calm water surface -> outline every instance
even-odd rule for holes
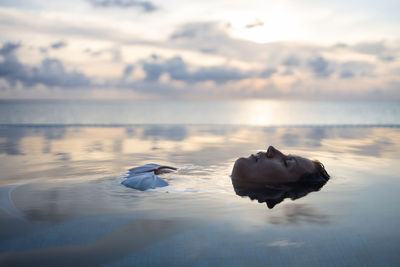
[[[55,101],[46,100],[28,101],[0,101],[0,124],[23,125],[89,125],[114,126],[142,124],[176,124],[183,125],[191,124],[248,125],[270,126],[339,125],[381,125],[400,125],[400,102],[391,101],[345,101],[341,102],[317,101],[288,101],[266,100],[230,101],[161,101]]]
[[[400,129],[391,127],[279,127],[235,126],[134,125],[119,127],[85,127],[69,126],[47,127],[0,126],[0,199],[0,266],[17,264],[28,266],[144,266],[279,266],[283,265],[312,266],[396,266],[400,264],[399,198],[400,184]],[[264,203],[235,195],[229,176],[235,159],[265,149],[270,143],[286,152],[321,160],[333,178],[320,190],[294,201],[287,199],[270,210]],[[177,172],[164,175],[170,186],[143,192],[120,186],[118,177],[128,169],[146,163],[168,164],[180,168]],[[7,200],[10,192],[12,203]]]

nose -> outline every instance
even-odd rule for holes
[[[267,150],[266,156],[268,157],[266,158],[273,158],[275,154],[276,149],[272,146],[269,146]]]
[[[267,151],[266,154],[267,158],[272,158],[276,156],[282,156],[283,154],[278,150],[272,146],[269,146]]]

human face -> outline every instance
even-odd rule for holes
[[[252,183],[261,183],[265,182],[276,183],[285,183],[296,182],[302,175],[315,172],[316,170],[315,164],[310,160],[299,156],[291,155],[286,155],[276,149],[272,146],[269,146],[267,152],[260,152],[251,155],[247,158],[240,158],[235,162],[232,173],[232,179],[240,180],[240,181]]]

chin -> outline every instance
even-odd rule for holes
[[[245,180],[245,175],[244,177],[245,170],[247,166],[248,158],[240,158],[236,160],[233,167],[231,176],[232,180]]]

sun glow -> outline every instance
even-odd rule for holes
[[[302,31],[300,20],[296,19],[296,15],[287,8],[285,7],[276,6],[265,12],[263,11],[261,16],[258,16],[253,13],[243,16],[243,14],[234,15],[232,19],[232,27],[231,31],[234,36],[239,38],[248,40],[259,43],[287,40],[296,40],[301,39]]]
[[[281,112],[277,112],[279,109],[279,101],[267,100],[255,100],[251,101],[246,101],[244,104],[243,113],[244,121],[247,121],[251,125],[268,125],[279,124],[282,119],[280,116]]]

